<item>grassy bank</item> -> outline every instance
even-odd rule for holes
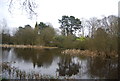
[[[9,47],[18,48],[33,48],[46,49],[53,49],[58,47],[50,47],[44,46],[32,45],[11,45],[3,44],[1,45],[0,46],[0,47],[11,48]]]

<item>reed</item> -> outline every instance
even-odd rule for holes
[[[60,54],[75,56],[73,55],[77,56],[75,55],[80,55],[92,57],[108,57],[105,55],[109,55],[104,52],[93,51],[89,50],[85,50],[73,49],[67,49],[60,52],[62,53]],[[111,58],[113,58],[118,57],[118,56],[117,52],[113,51],[109,54],[110,59]]]

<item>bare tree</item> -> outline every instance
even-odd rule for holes
[[[0,34],[3,33],[9,33],[9,31],[6,19],[2,19],[0,22]]]
[[[9,0],[9,6],[8,10],[11,14],[12,12],[16,6],[16,4],[20,6],[20,9],[21,7],[23,11],[24,10],[28,13],[30,18],[32,18],[34,15],[37,16],[37,12],[34,10],[38,7],[37,0]]]
[[[81,26],[82,36],[86,35],[85,34],[85,30],[87,26],[87,24],[86,19],[82,18],[81,19],[81,24],[82,28]]]
[[[110,16],[102,18],[101,21],[101,28],[102,26],[104,30],[105,29],[108,34],[113,35],[117,35],[118,31],[118,17],[114,16],[115,15],[110,15]]]
[[[99,26],[99,22],[98,24],[99,20],[95,17],[92,18],[90,18],[87,22],[86,20],[89,32],[89,36],[92,37],[95,31]]]

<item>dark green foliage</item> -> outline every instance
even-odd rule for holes
[[[46,28],[51,26],[44,24],[46,23],[40,22],[40,24],[38,25],[41,30],[44,30],[42,29]]]
[[[44,24],[46,23],[40,22],[40,24],[36,24],[38,23],[36,21],[35,28],[34,29],[36,34],[39,34],[46,28],[52,27],[51,26]]]
[[[76,33],[76,31],[81,29],[82,25],[81,27],[81,23],[80,19],[73,17],[75,16],[69,16],[71,17],[67,16],[62,16],[62,18],[63,19],[59,20],[60,25],[61,23],[60,29],[62,30],[62,34],[67,36],[70,35],[74,35],[72,34]]]

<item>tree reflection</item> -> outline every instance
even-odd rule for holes
[[[12,49],[10,48],[5,48],[1,47],[3,52],[5,51],[9,51],[8,52]]]
[[[89,59],[88,62],[87,66],[88,68],[88,72],[91,76],[92,77],[96,77],[110,79],[118,79],[118,59],[117,58],[115,59],[107,59],[99,58],[95,58],[93,59]]]
[[[44,67],[48,68],[51,64],[53,60],[54,56],[54,53],[55,55],[57,50],[51,50],[37,49],[28,49],[24,48],[26,49],[14,49],[15,53],[17,57],[17,58],[23,60],[27,62],[28,61],[32,61],[33,65],[34,68],[37,64],[37,67]]]
[[[74,59],[74,58],[67,56],[65,56],[61,58],[59,64],[58,62],[59,69],[58,67],[57,71],[60,77],[61,76],[67,76],[65,75],[70,76],[77,74],[78,73],[79,73],[80,64],[79,63],[75,63],[73,59]]]
[[[1,50],[0,48],[0,53],[2,53],[2,59],[0,60],[5,61],[6,57],[7,57],[9,52],[10,52],[11,48],[2,48]],[[0,54],[0,56],[1,56],[1,55]]]

